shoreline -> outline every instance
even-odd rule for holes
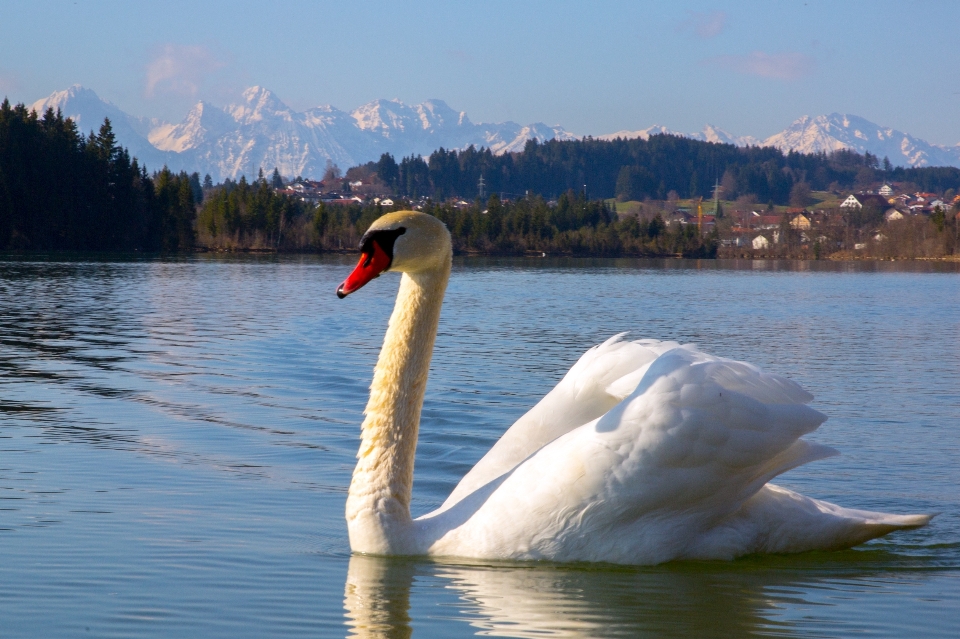
[[[711,257],[687,256],[680,254],[639,255],[633,254],[547,253],[539,251],[528,251],[524,253],[508,252],[490,252],[471,250],[454,252],[455,257],[464,258],[483,257],[487,258],[562,259],[637,259],[718,261],[725,260],[817,262],[833,263],[850,262],[903,262],[960,263],[960,254],[956,254],[937,257],[895,257],[857,256],[845,251],[817,258],[811,256],[745,255],[719,255]],[[184,257],[197,254],[244,255],[358,255],[359,249],[280,250],[263,248],[223,248],[195,247],[189,251],[167,252],[157,252],[112,250],[108,251],[84,250],[5,249],[0,251],[0,258],[39,256],[123,256],[141,258],[172,257]]]

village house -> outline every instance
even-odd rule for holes
[[[782,220],[781,216],[775,215],[764,215],[754,212],[753,224],[753,228],[760,230],[774,229],[778,229]]]
[[[851,194],[840,204],[840,208],[847,208],[860,209],[862,208],[862,204],[855,195]]]
[[[758,235],[753,239],[752,244],[752,248],[755,250],[765,249],[769,248],[770,244],[769,240],[763,235]]]
[[[853,209],[861,209],[865,206],[874,206],[878,208],[885,208],[889,203],[886,198],[881,195],[864,193],[858,194],[851,194],[840,204],[840,208]]]
[[[811,220],[802,213],[797,215],[790,220],[790,227],[794,229],[801,230],[809,230],[811,227]]]
[[[677,224],[684,225],[690,223],[692,219],[694,219],[686,209],[676,209],[669,215],[665,221],[667,225],[672,225]]]

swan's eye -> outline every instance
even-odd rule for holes
[[[369,266],[375,252],[374,243],[376,243],[390,259],[392,263],[394,245],[398,237],[406,232],[406,227],[400,227],[396,229],[374,230],[369,230],[361,237],[359,249],[367,257],[364,266]]]

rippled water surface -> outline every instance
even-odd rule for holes
[[[423,417],[414,491],[415,515],[436,507],[507,426],[547,392],[585,349],[617,332],[696,343],[709,352],[745,360],[793,377],[817,396],[813,405],[831,417],[812,438],[844,453],[790,472],[777,483],[847,506],[901,512],[941,512],[932,524],[847,551],[635,568],[583,565],[473,564],[350,557],[342,513],[366,391],[399,280],[389,274],[342,302],[333,294],[354,258],[199,257],[181,260],[99,261],[7,257],[0,266],[0,637],[441,637],[483,635],[515,637],[960,636],[960,273],[948,266],[470,259],[457,261],[444,309]]]

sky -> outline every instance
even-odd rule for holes
[[[547,2],[368,1],[332,2],[129,2],[0,0],[0,95],[28,104],[75,83],[90,88],[128,113],[179,122],[199,99],[221,106],[236,102],[245,87],[261,85],[297,111],[326,103],[347,111],[377,98],[398,99],[409,104],[440,98],[475,122],[557,123],[576,135],[597,135],[658,125],[685,132],[699,131],[707,122],[735,134],[764,138],[783,129],[799,116],[850,113],[938,144],[960,144],[960,2],[886,1],[643,2],[639,1]]]

